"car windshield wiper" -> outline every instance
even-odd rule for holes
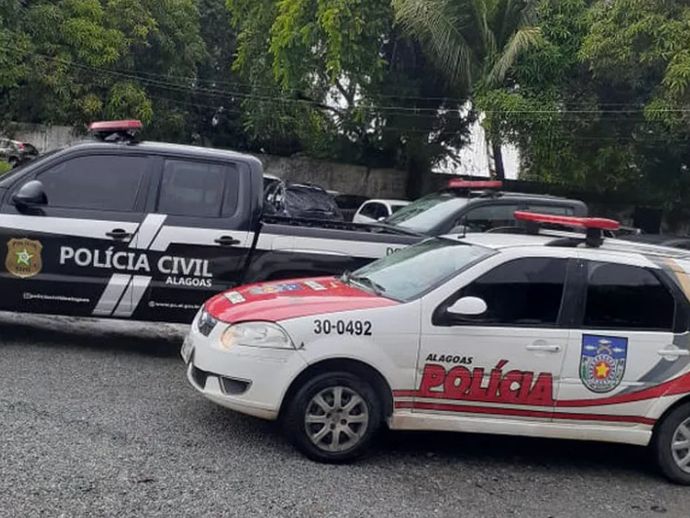
[[[347,278],[347,280],[363,285],[367,287],[377,295],[382,295],[386,290],[385,288],[368,277],[362,276],[354,276],[350,273]]]

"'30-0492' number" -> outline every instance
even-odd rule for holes
[[[314,334],[331,334],[365,336],[372,336],[372,325],[370,321],[347,321],[339,320],[335,321],[325,320],[314,320]]]

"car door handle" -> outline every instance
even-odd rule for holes
[[[237,245],[241,243],[241,241],[230,236],[222,236],[214,241],[221,246],[232,246]]]
[[[128,238],[132,236],[132,234],[127,232],[127,231],[118,228],[106,233],[106,236],[111,238],[115,240],[123,240]]]
[[[545,352],[549,352],[553,353],[560,352],[561,349],[561,345],[538,344],[531,344],[526,346],[526,349],[530,351]]]
[[[658,353],[661,356],[668,359],[677,359],[680,357],[685,357],[690,356],[690,350],[678,348],[674,346],[670,347],[672,348],[667,348],[659,350]]]

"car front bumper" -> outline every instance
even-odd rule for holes
[[[208,399],[218,404],[236,411],[265,419],[273,420],[277,419],[284,396],[290,384],[305,367],[306,363],[297,350],[238,346],[230,350],[221,348],[220,336],[228,324],[218,323],[208,337],[201,334],[198,330],[195,319],[186,341],[191,348],[189,361],[187,365],[187,377],[191,385]]]

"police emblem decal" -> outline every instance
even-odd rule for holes
[[[616,388],[622,381],[627,361],[628,339],[624,337],[615,337],[595,335],[583,335],[580,366],[580,379],[587,389],[596,393],[604,393],[609,392]]]
[[[43,246],[40,241],[25,239],[10,239],[7,244],[7,255],[5,261],[5,265],[8,272],[15,277],[24,278],[29,278],[34,276],[41,272],[42,268],[42,259],[41,255]]]

